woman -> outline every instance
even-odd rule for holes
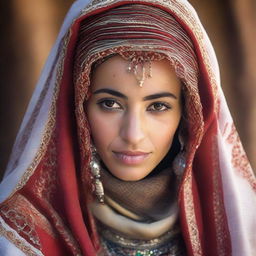
[[[1,188],[0,206],[1,236],[0,241],[1,255],[208,255],[252,255],[255,250],[255,237],[253,233],[256,226],[254,218],[256,181],[240,142],[221,91],[217,64],[212,47],[194,11],[187,1],[97,1],[89,2],[78,0],[72,7],[66,18],[57,41],[47,62],[23,121]]]

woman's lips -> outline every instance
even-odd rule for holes
[[[113,152],[116,158],[124,164],[129,165],[134,165],[142,163],[149,155],[150,153],[143,152],[137,151],[123,151],[121,152]]]

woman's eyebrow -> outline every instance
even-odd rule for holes
[[[169,97],[175,99],[177,99],[177,96],[172,93],[168,92],[161,92],[163,93],[158,93],[146,96],[143,98],[144,101],[156,99],[164,97]]]
[[[111,95],[126,99],[127,99],[129,98],[125,95],[115,90],[110,89],[106,88],[101,88],[103,89],[99,89],[93,92],[93,94],[106,93],[111,94]]]
[[[175,99],[177,99],[177,95],[176,97],[173,93],[167,92],[160,92],[162,93],[158,93],[146,96],[142,99],[145,101],[152,100],[165,97],[169,97]],[[97,94],[104,93],[111,94],[111,95],[125,99],[127,99],[129,98],[125,95],[115,90],[107,88],[101,88],[103,89],[99,89],[93,92],[93,94]]]

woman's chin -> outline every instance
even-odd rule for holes
[[[131,170],[125,168],[126,170],[122,169],[124,170],[122,172],[118,171],[116,172],[113,170],[112,172],[110,169],[110,173],[117,178],[124,181],[138,181],[146,177],[150,172],[151,171],[143,170],[139,170],[135,168],[134,168]]]

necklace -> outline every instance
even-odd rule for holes
[[[133,256],[185,256],[185,246],[180,233],[177,228],[168,232],[162,236],[158,238],[150,240],[129,239],[119,234],[117,234],[113,231],[108,229],[101,231],[101,243],[103,251],[105,256],[128,256],[126,255]]]

